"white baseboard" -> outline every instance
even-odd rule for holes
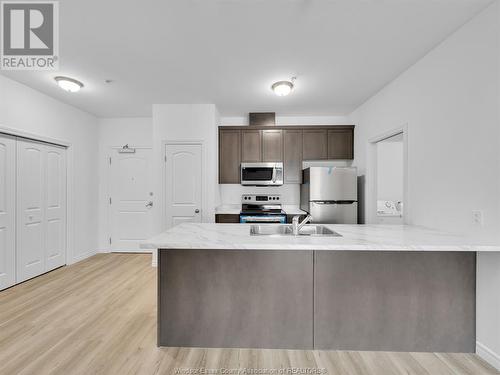
[[[158,251],[159,250],[155,249],[151,251],[152,257],[152,267],[157,267],[158,265]]]
[[[96,253],[110,253],[110,249],[106,248],[104,249],[97,249]]]
[[[89,251],[89,252],[75,256],[70,264],[74,264],[75,263],[83,260],[96,254],[96,251]]]
[[[498,370],[500,370],[500,355],[496,353],[492,350],[483,344],[478,341],[476,341],[476,354],[481,358],[487,362]]]

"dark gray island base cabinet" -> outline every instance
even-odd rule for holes
[[[208,347],[289,348],[295,349],[309,348],[313,346],[312,334],[313,326],[313,251],[206,250],[159,250],[158,268],[158,346]]]
[[[449,252],[289,250],[247,250],[159,249],[158,258],[158,346],[304,349],[443,352],[475,352],[475,272],[476,258],[474,252]]]

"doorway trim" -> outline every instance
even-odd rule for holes
[[[202,187],[201,191],[202,201],[201,205],[202,213],[202,218],[205,210],[206,191],[205,193],[206,170],[205,141],[200,139],[192,139],[190,140],[179,139],[175,140],[162,140],[161,158],[162,168],[161,191],[160,204],[161,202],[161,215],[162,231],[166,229],[167,221],[166,198],[166,175],[167,171],[166,154],[166,149],[167,145],[198,145],[201,147],[202,163],[202,171],[201,181]]]
[[[105,193],[104,202],[106,206],[105,229],[106,238],[112,238],[112,207],[109,203],[109,199],[111,196],[111,181],[112,175],[111,170],[112,166],[109,160],[113,157],[112,153],[119,150],[123,149],[124,145],[118,146],[107,146],[106,159],[107,169],[108,173],[104,183],[105,184],[104,189]],[[138,146],[131,144],[127,145],[132,149],[137,149],[141,150],[148,149],[152,151],[151,159],[150,162],[153,163],[154,159],[153,151],[153,147],[149,146]],[[111,253],[112,251],[111,246],[106,239],[106,247],[98,251],[101,253]],[[151,180],[151,175],[147,177]],[[151,187],[152,191],[153,189],[152,185]]]
[[[74,168],[74,148],[71,142],[61,139],[44,136],[40,134],[28,132],[13,128],[8,127],[0,124],[0,133],[12,136],[59,146],[66,148],[66,237],[65,264],[68,265],[73,264],[90,256],[96,253],[95,249],[88,252],[77,257],[75,255],[75,219]]]
[[[377,208],[377,178],[378,174],[377,167],[377,143],[399,134],[403,134],[403,220],[403,224],[410,224],[409,214],[410,210],[409,199],[409,170],[408,166],[409,144],[409,126],[407,122],[398,127],[384,132],[369,139],[367,143],[367,177],[366,212],[365,222],[369,224],[373,224],[377,223],[377,218],[376,214]]]

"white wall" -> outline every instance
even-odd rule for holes
[[[154,177],[155,192],[157,192],[157,200],[162,203],[154,208],[155,225],[154,232],[158,233],[165,229],[162,209],[164,205],[164,196],[159,197],[162,190],[162,181],[164,164],[164,141],[202,141],[203,145],[202,218],[202,222],[214,222],[215,208],[220,202],[218,190],[218,168],[217,164],[218,158],[217,126],[220,120],[217,108],[212,104],[154,104],[153,109],[153,150],[154,160],[153,169],[158,172]]]
[[[500,75],[499,26],[500,14],[498,3],[494,3],[460,29],[390,84],[352,113],[351,118],[356,125],[355,144],[355,163],[359,168],[361,174],[365,174],[367,165],[366,154],[368,139],[408,123],[409,220],[413,224],[422,225],[452,232],[475,238],[479,242],[497,241],[500,225],[500,152],[499,91]],[[478,348],[483,347],[491,352],[490,361],[500,367],[500,295],[499,290],[500,254],[478,254],[477,305],[477,331],[478,351],[486,360],[485,349],[481,352]],[[484,227],[472,225],[472,210],[482,210],[484,214]]]
[[[108,118],[106,119],[99,119],[99,159],[98,157],[99,168],[99,251],[107,251],[109,248],[109,237],[110,233],[109,222],[109,206],[108,202],[109,194],[109,157],[113,154],[112,147],[119,147],[127,144],[131,147],[152,147],[152,118]]]
[[[97,248],[97,225],[98,199],[97,186],[98,176],[97,172],[98,136],[97,119],[89,114],[52,98],[0,75],[0,125],[21,131],[69,142],[71,146],[68,151],[68,176],[69,182],[73,187],[74,195],[68,195],[68,207],[69,211],[68,224],[70,232],[67,263],[71,263],[94,254]]]
[[[498,142],[499,134],[497,103],[498,87],[498,56],[496,48],[498,40],[496,8],[490,7],[463,27],[389,85],[352,113],[351,118],[356,125],[355,140],[355,162],[361,174],[366,174],[366,155],[368,139],[407,123],[409,130],[409,211],[411,223],[483,237],[495,234],[500,223],[498,205],[500,187]],[[484,228],[476,228],[471,225],[472,210],[484,210]]]
[[[348,116],[286,116],[276,115],[276,125],[300,125],[350,125],[351,121]],[[244,117],[221,117],[220,122],[220,126],[243,126],[248,125],[249,120],[248,115]]]

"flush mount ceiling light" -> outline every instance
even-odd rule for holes
[[[82,88],[84,87],[83,83],[77,80],[67,77],[62,76],[58,76],[54,78],[58,85],[58,86],[64,90],[72,93],[77,92]]]
[[[277,96],[286,96],[290,94],[293,91],[295,78],[291,78],[293,79],[290,81],[279,81],[272,84],[271,88]]]

